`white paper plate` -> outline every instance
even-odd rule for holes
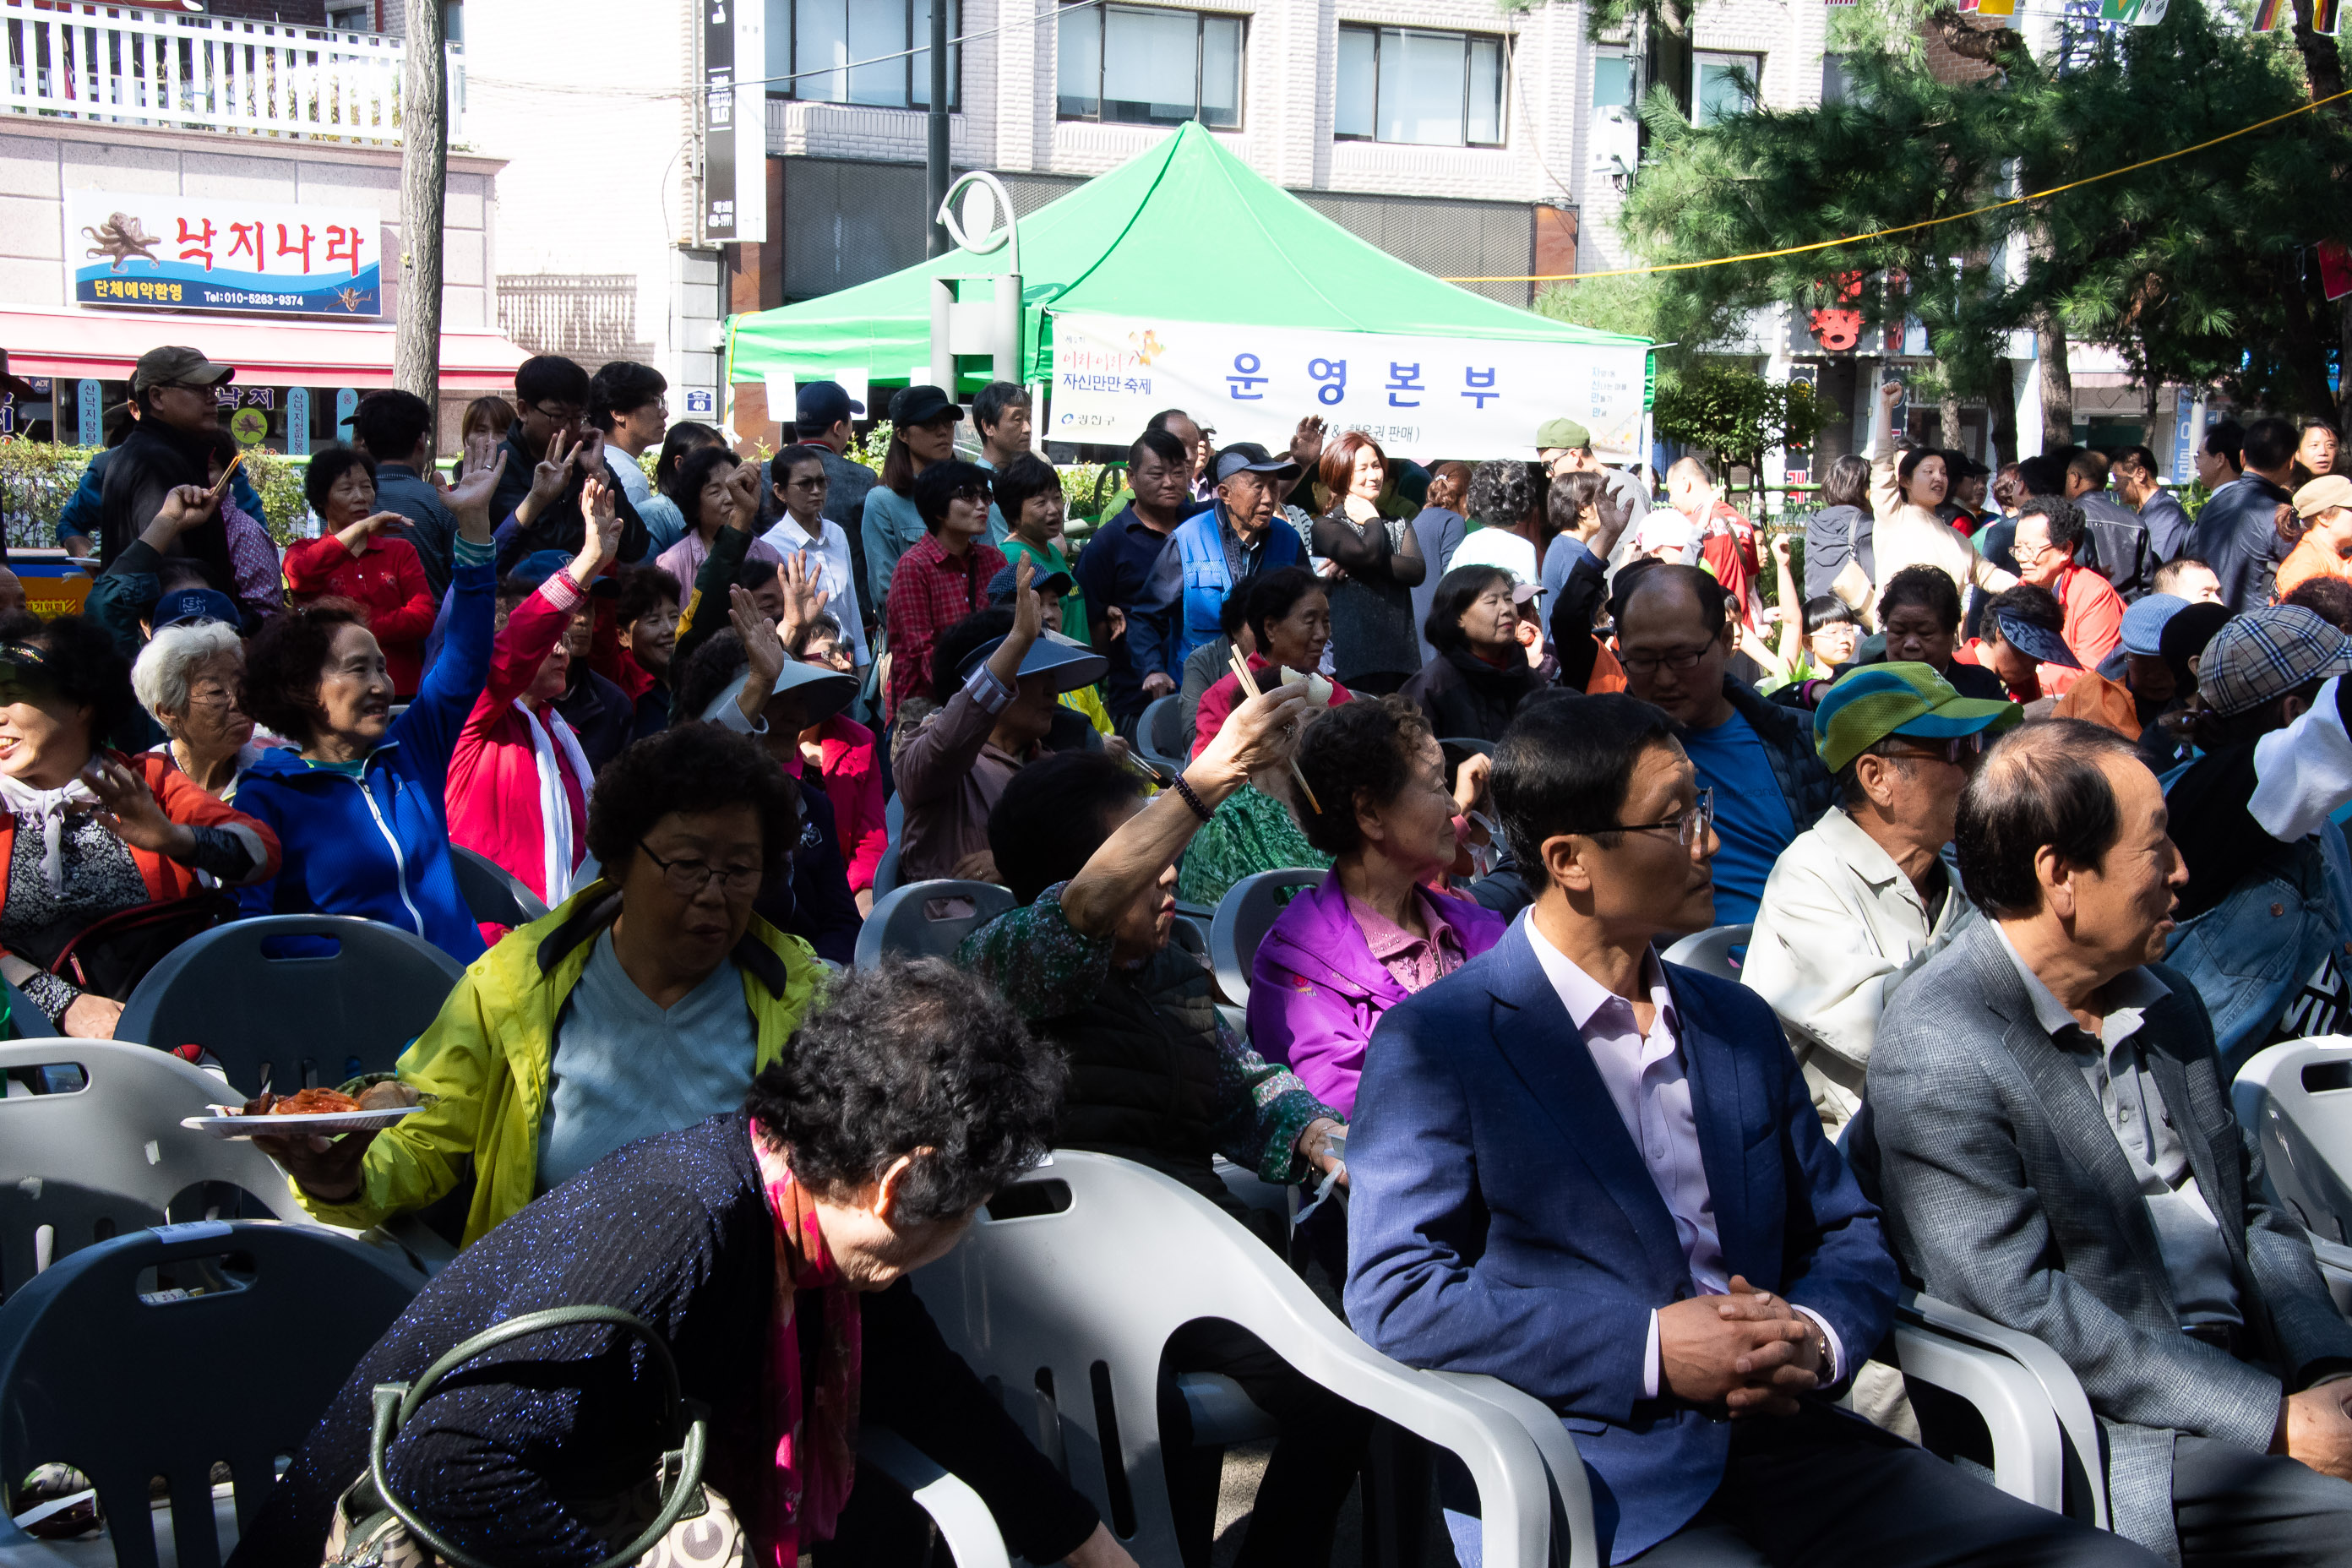
[[[423,1104],[403,1108],[347,1112],[249,1116],[238,1114],[235,1107],[214,1105],[215,1116],[184,1118],[181,1125],[228,1141],[248,1140],[257,1135],[278,1137],[310,1133],[331,1135],[352,1131],[386,1129],[404,1117],[430,1108]]]

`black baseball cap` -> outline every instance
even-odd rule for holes
[[[827,430],[843,420],[866,412],[866,405],[850,397],[844,387],[833,380],[802,384],[796,389],[795,425],[804,432]]]
[[[157,629],[213,620],[235,628],[241,625],[241,615],[234,598],[211,588],[184,588],[161,596],[152,613],[150,624]]]
[[[907,386],[893,395],[889,408],[890,420],[897,426],[919,426],[929,423],[944,416],[961,422],[962,410],[941,388],[928,384]]]
[[[1017,586],[1018,564],[1005,566],[992,578],[987,589],[989,603],[992,605],[1011,604]],[[1071,573],[1056,570],[1049,570],[1035,574],[1030,586],[1036,592],[1056,592],[1066,595],[1076,585]]]

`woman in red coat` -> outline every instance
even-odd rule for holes
[[[271,829],[211,796],[161,754],[124,755],[105,743],[137,718],[128,664],[104,628],[75,616],[49,621],[19,610],[0,615],[0,971],[67,1036],[110,1039],[122,1003],[51,971],[67,950],[107,917],[147,904],[185,899],[200,890],[200,873],[227,886],[264,880],[277,872],[281,848]],[[20,1037],[49,1032],[43,1019],[12,1019]]]
[[[298,542],[286,551],[283,563],[289,594],[297,604],[331,596],[352,599],[367,609],[369,628],[383,650],[397,698],[404,700],[415,697],[423,671],[425,645],[437,612],[427,577],[413,546],[392,529],[404,521],[397,513],[373,511],[375,464],[365,453],[340,445],[314,457],[304,479],[309,506],[323,520],[325,533],[319,539]]]

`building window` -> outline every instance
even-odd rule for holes
[[[1762,56],[1701,52],[1694,55],[1694,123],[1709,127],[1733,115],[1748,112],[1758,107],[1758,90],[1763,66]]]
[[[357,0],[357,3],[332,3],[325,6],[325,21],[329,29],[341,32],[364,33],[373,31],[373,5],[370,0]]]
[[[908,109],[929,109],[930,0],[769,0],[767,39],[767,90],[771,95],[815,101]],[[961,45],[951,45],[949,53],[950,109],[960,109]],[[947,26],[951,38],[961,30],[959,0],[947,0]]]
[[[1058,16],[1057,113],[1066,119],[1167,125],[1193,121],[1228,130],[1240,126],[1244,20],[1241,16],[1119,5],[1072,5]]]
[[[1507,57],[1506,39],[1499,36],[1428,31],[1418,29],[1344,26],[1339,28],[1335,132],[1337,138],[1433,145],[1500,146],[1504,136],[1504,99]]]

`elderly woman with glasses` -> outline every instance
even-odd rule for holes
[[[140,701],[165,732],[166,741],[152,749],[201,790],[225,803],[234,801],[239,780],[264,749],[253,743],[256,721],[241,709],[237,697],[244,667],[243,644],[235,628],[218,620],[163,626],[141,651],[130,672],[132,688]]]
[[[201,891],[201,874],[232,885],[268,878],[278,868],[279,842],[265,826],[214,799],[161,755],[126,755],[107,745],[137,715],[126,663],[110,636],[95,623],[74,616],[47,621],[21,610],[0,616],[0,859],[8,868],[0,884],[0,971],[68,1036],[110,1039],[130,989],[169,945],[160,921],[134,939],[106,936],[106,918],[140,905],[187,899]],[[213,924],[192,908],[182,938]],[[16,1019],[19,1036],[44,1033],[40,1020]]]
[[[365,1228],[395,1213],[428,1206],[451,1191],[468,1155],[478,1182],[462,1237],[469,1245],[538,1196],[632,1141],[688,1127],[740,1105],[754,1076],[781,1057],[813,1000],[824,968],[806,944],[757,918],[752,904],[771,874],[780,871],[799,837],[798,791],[757,741],[712,724],[686,724],[630,746],[602,774],[589,811],[588,842],[602,874],[543,919],[509,935],[467,973],[434,1023],[398,1061],[402,1088],[436,1099],[384,1131],[326,1139],[256,1139],[294,1175],[298,1197],[326,1224]]]

